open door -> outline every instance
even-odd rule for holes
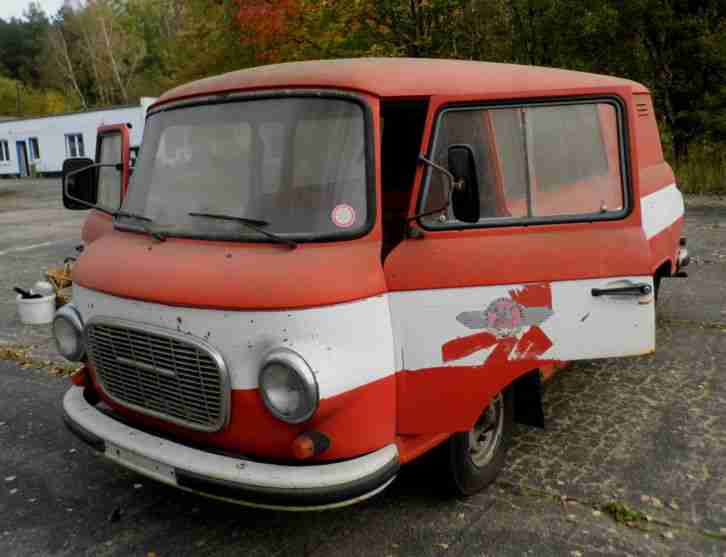
[[[491,398],[522,374],[561,361],[635,355],[653,352],[655,343],[654,295],[647,243],[624,160],[620,105],[614,102],[588,103],[478,110],[469,107],[442,112],[429,158],[446,167],[450,145],[469,144],[475,153],[482,217],[477,223],[461,223],[446,212],[417,219],[421,234],[412,234],[392,251],[383,265],[388,285],[398,361],[398,434],[457,432],[470,429]],[[418,203],[411,215],[441,206],[441,176],[436,169],[425,172]],[[614,161],[607,146],[613,140],[618,147]]]
[[[127,191],[130,174],[130,146],[129,129],[126,124],[116,124],[98,128],[95,159],[96,164],[115,165],[98,168],[98,187],[97,204],[114,211],[120,208]],[[114,229],[110,215],[97,210],[92,210],[85,222],[82,233],[82,239],[86,245]]]
[[[99,180],[98,203],[104,206],[119,208],[127,191],[130,172],[129,130],[126,124],[102,126],[98,130],[95,162],[102,164],[115,164],[117,167],[104,167],[99,169]]]

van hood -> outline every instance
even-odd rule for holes
[[[116,296],[174,306],[237,310],[306,308],[346,302],[381,294],[387,290],[380,260],[380,242],[367,238],[351,241],[311,244],[301,243],[295,251],[278,244],[220,242],[175,238],[160,242],[145,235],[116,230],[99,238],[87,247],[74,268],[74,282],[81,286]]]

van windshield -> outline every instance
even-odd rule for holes
[[[151,114],[147,121],[142,149],[136,164],[123,209],[152,219],[154,229],[167,235],[227,240],[270,241],[270,236],[240,222],[245,219],[261,223],[265,232],[288,239],[305,240],[325,239],[364,232],[369,222],[366,130],[363,108],[356,102],[334,98],[283,97],[183,107]],[[121,217],[116,224],[123,228],[136,229],[138,222]],[[204,218],[223,215],[230,218]]]

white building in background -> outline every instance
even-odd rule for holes
[[[0,121],[0,177],[5,177],[55,174],[61,172],[63,162],[66,158],[77,157],[94,158],[96,145],[97,130],[100,126],[123,123],[131,123],[130,140],[132,148],[141,145],[147,108],[157,99],[144,96],[138,105],[122,106],[42,117],[26,118]]]

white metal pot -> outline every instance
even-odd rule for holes
[[[19,317],[22,323],[32,325],[48,324],[52,322],[55,312],[55,303],[56,295],[52,294],[41,298],[29,299],[25,299],[19,294],[16,299]]]

